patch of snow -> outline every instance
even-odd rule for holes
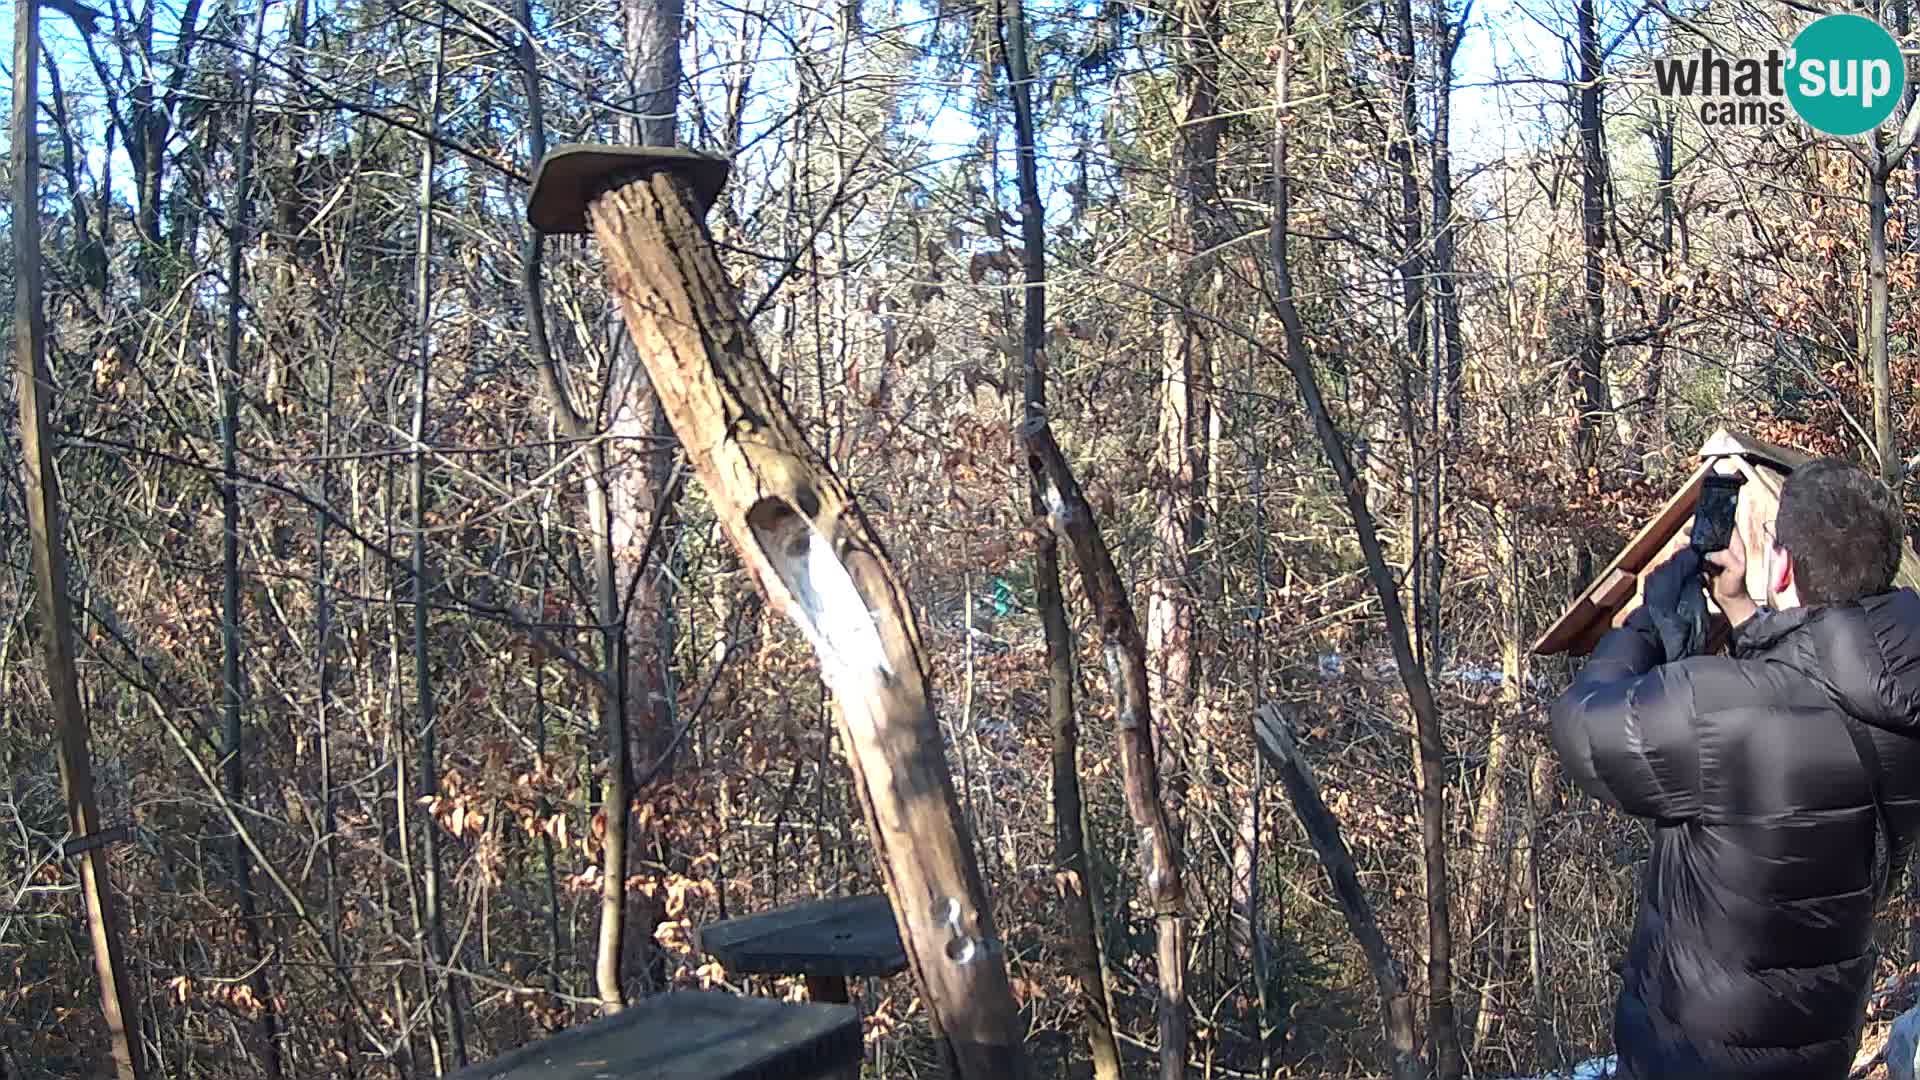
[[[1916,1073],[1916,1058],[1920,1058],[1920,1008],[1909,1010],[1898,1018],[1893,1025],[1885,1050],[1887,1068],[1890,1080],[1914,1080]]]
[[[1576,1065],[1570,1073],[1551,1072],[1532,1077],[1515,1077],[1508,1080],[1605,1080],[1613,1075],[1616,1059],[1613,1055],[1586,1060]]]

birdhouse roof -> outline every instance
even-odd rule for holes
[[[1698,455],[1700,463],[1687,479],[1581,593],[1577,595],[1532,647],[1534,654],[1587,654],[1607,630],[1619,623],[1638,601],[1641,576],[1655,566],[1690,527],[1705,476],[1713,472],[1745,475],[1751,487],[1742,490],[1742,503],[1748,506],[1749,533],[1756,529],[1758,520],[1772,521],[1786,475],[1814,458],[1804,452],[1767,443],[1722,426],[1705,441]],[[1895,582],[1920,587],[1920,557],[1903,543],[1903,562]]]

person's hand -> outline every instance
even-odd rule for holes
[[[1736,536],[1728,547],[1705,555],[1712,597],[1733,626],[1738,627],[1757,612],[1757,605],[1747,594],[1744,546]]]

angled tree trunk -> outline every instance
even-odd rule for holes
[[[240,357],[243,259],[253,208],[251,167],[260,48],[265,16],[265,4],[258,8],[235,171],[235,195],[228,215],[226,281],[228,291],[222,421],[223,593],[222,639],[223,649],[224,780],[228,799],[236,807],[247,805],[241,662],[241,589],[239,560],[240,510],[236,463],[240,389],[243,370]],[[237,834],[230,855],[231,882],[237,897],[242,930],[253,962],[249,984],[259,1004],[258,1036],[265,1074],[275,1080],[282,1075],[275,1001],[267,977],[267,960],[260,932],[248,848]]]
[[[1048,699],[1052,744],[1055,863],[1062,878],[1061,894],[1068,921],[1091,1058],[1097,1080],[1120,1080],[1121,1062],[1112,1024],[1112,1009],[1097,932],[1096,885],[1090,857],[1078,765],[1079,734],[1073,697],[1073,640],[1061,588],[1058,539],[1049,531],[1040,534],[1035,557],[1035,593],[1046,641],[1049,678]],[[1037,145],[1031,98],[1024,0],[1005,0],[1000,14],[1004,57],[1015,116],[1025,275],[1022,347],[1026,422],[1044,423],[1046,411],[1045,224],[1037,173]],[[1047,513],[1043,488],[1029,477],[1030,510],[1037,519]]]
[[[15,276],[14,354],[30,544],[45,664],[55,713],[57,753],[70,834],[77,840],[101,831],[91,766],[89,723],[79,697],[64,547],[64,519],[51,439],[52,383],[46,352],[46,326],[42,298],[39,202],[40,156],[37,123],[37,77],[40,48],[38,4],[18,3],[15,14],[11,130],[13,181],[11,214]],[[145,1080],[147,1074],[136,999],[122,957],[120,917],[110,883],[108,846],[93,846],[77,862],[109,1048],[119,1080]]]
[[[696,189],[681,175],[660,171],[634,179],[593,200],[587,211],[634,344],[723,529],[770,601],[795,622],[813,646],[833,695],[856,783],[909,961],[933,1022],[961,1077],[994,1080],[1027,1075],[1018,1017],[998,935],[941,747],[940,729],[929,707],[925,661],[908,597],[880,542],[822,456],[806,442],[742,318],[733,289],[714,252]]]
[[[1269,234],[1269,256],[1275,280],[1274,299],[1283,330],[1283,359],[1292,376],[1347,503],[1375,593],[1381,603],[1394,659],[1409,699],[1415,727],[1416,785],[1419,793],[1427,922],[1430,1041],[1437,1075],[1453,1077],[1463,1070],[1451,994],[1451,933],[1443,740],[1439,714],[1424,666],[1415,656],[1395,577],[1387,563],[1344,437],[1337,429],[1323,399],[1295,301],[1288,254],[1290,215],[1287,114],[1290,43],[1283,44],[1276,68],[1275,125],[1272,143],[1273,183],[1273,216]]]
[[[1255,732],[1259,751],[1273,764],[1297,816],[1326,873],[1348,927],[1366,957],[1380,998],[1382,1026],[1388,1049],[1390,1073],[1395,1080],[1424,1080],[1425,1074],[1417,1052],[1413,1007],[1404,977],[1377,922],[1374,910],[1358,877],[1358,869],[1340,831],[1338,823],[1321,798],[1311,770],[1292,735],[1290,721],[1272,704],[1260,706],[1256,713]]]

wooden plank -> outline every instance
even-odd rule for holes
[[[729,972],[744,974],[794,974],[831,977],[892,976],[906,969],[907,958],[889,902],[884,895],[873,894],[812,902],[697,928],[695,934],[697,948],[722,963]]]
[[[863,1056],[860,1015],[854,1008],[838,1005],[798,1004],[704,992],[676,992],[650,998],[611,1016],[571,1029],[451,1075],[450,1080],[806,1080],[843,1075],[848,1068],[857,1067]]]
[[[1702,460],[1721,457],[1735,457],[1772,463],[1784,471],[1790,471],[1813,460],[1812,456],[1802,451],[1765,442],[1722,426],[1715,431],[1703,445],[1699,455]]]
[[[1560,616],[1535,642],[1531,651],[1537,655],[1549,655],[1562,652],[1584,653],[1578,646],[1589,639],[1591,631],[1597,623],[1604,630],[1611,612],[1603,605],[1594,602],[1596,592],[1610,581],[1613,571],[1622,570],[1637,574],[1692,513],[1701,481],[1714,464],[1710,461],[1698,467],[1661,509],[1597,575]]]
[[[1595,590],[1592,602],[1603,608],[1610,608],[1619,604],[1635,591],[1638,575],[1616,567],[1603,579],[1603,583]]]
[[[62,860],[71,858],[81,853],[113,843],[130,841],[131,837],[130,826],[121,825],[99,831],[90,835],[70,838],[56,846],[55,857]]]

